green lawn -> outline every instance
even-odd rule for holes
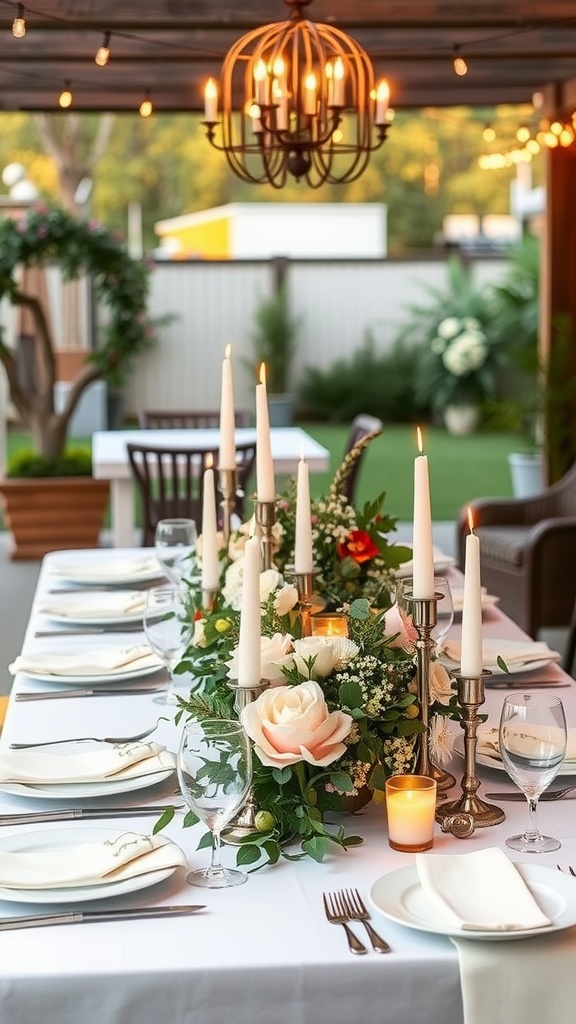
[[[512,495],[507,460],[508,452],[518,449],[518,439],[512,434],[479,432],[468,437],[452,437],[444,429],[427,427],[425,431],[425,449],[429,462],[433,519],[450,520],[456,517],[461,507],[476,497]],[[382,434],[369,444],[360,473],[357,504],[362,504],[382,491],[386,492],[386,511],[402,520],[412,520],[413,460],[417,452],[415,430],[411,425],[387,425]],[[331,472],[311,475],[311,489],[314,497],[325,493],[342,458],[349,427],[320,424],[301,424],[304,429],[331,451]],[[9,452],[30,444],[25,434],[9,432]],[[90,443],[79,439],[75,444]]]

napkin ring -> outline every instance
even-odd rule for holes
[[[471,813],[461,812],[448,815],[441,820],[441,831],[444,833],[450,833],[456,838],[461,839],[470,837],[475,832],[475,824],[474,817]]]

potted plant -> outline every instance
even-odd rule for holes
[[[273,295],[261,299],[255,314],[255,329],[252,335],[252,339],[256,368],[256,372],[263,362],[266,366],[266,376],[271,426],[278,427],[290,426],[293,421],[295,399],[290,390],[292,365],[297,346],[297,338],[300,320],[291,316],[286,283],[281,283]]]
[[[488,290],[476,288],[470,268],[456,257],[447,262],[447,289],[428,288],[430,302],[423,305],[412,305],[408,308],[409,320],[400,333],[399,341],[416,345],[414,390],[416,401],[429,408],[435,417],[442,418],[452,433],[467,433],[477,426],[483,404],[498,390],[498,368],[505,363],[504,351],[491,326],[493,301]]]
[[[150,345],[155,335],[146,314],[149,270],[143,262],[133,260],[117,237],[97,222],[79,220],[63,209],[36,205],[18,219],[5,219],[0,225],[0,298],[8,297],[12,304],[28,310],[34,325],[33,364],[33,386],[22,383],[16,353],[0,334],[0,360],[6,373],[10,399],[24,428],[32,434],[33,453],[9,465],[6,478],[0,481],[5,516],[14,540],[13,558],[37,558],[53,548],[96,546],[108,500],[108,481],[92,480],[90,460],[66,452],[68,425],[81,396],[92,382],[101,379],[115,386],[123,380],[135,357]],[[97,298],[108,311],[98,347],[88,352],[76,378],[72,383],[59,414],[55,412],[56,348],[47,313],[37,295],[18,282],[19,268],[39,267],[50,261],[58,263],[66,281],[90,273]],[[66,512],[72,512],[72,525],[64,521]],[[84,496],[71,496],[72,485]],[[80,527],[80,535],[73,534],[73,523]]]

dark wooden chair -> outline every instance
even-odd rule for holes
[[[187,429],[218,428],[220,424],[220,410],[199,410],[185,411],[163,410],[142,410],[139,415],[139,427],[145,429]],[[249,410],[235,410],[235,427],[249,427],[251,422],[251,415]]]
[[[173,448],[128,444],[127,448],[132,474],[142,500],[143,546],[153,546],[156,526],[159,520],[165,518],[191,518],[195,520],[199,533],[201,530],[205,457],[211,453],[213,465],[218,466],[218,448],[211,451],[198,448]],[[244,494],[255,462],[256,442],[236,446],[236,454],[238,473],[238,486],[235,511],[242,518],[244,514]]]
[[[571,621],[576,598],[576,462],[563,478],[537,495],[522,499],[481,499],[470,502],[476,532],[480,540],[482,584],[499,597],[501,609],[534,638],[542,628],[567,626]],[[464,569],[465,538],[467,531],[467,509],[463,508],[459,515],[457,527],[457,549],[460,568]]]
[[[382,432],[383,422],[376,417],[366,414],[360,414],[352,421],[343,456],[345,458],[360,440],[370,435],[377,435]],[[343,481],[339,490],[346,498],[349,503],[353,503],[356,491],[360,468],[365,456],[366,448],[364,448]]]

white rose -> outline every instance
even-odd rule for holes
[[[455,695],[455,691],[452,687],[452,678],[444,667],[437,661],[430,662],[429,687],[429,702],[432,703],[436,701],[446,706],[449,704],[451,698]]]
[[[336,662],[336,646],[334,642],[337,638],[318,636],[311,636],[294,641],[294,664],[298,671],[303,677],[314,679],[327,677],[334,669]],[[309,668],[309,663],[313,659],[312,669]]]
[[[262,764],[279,768],[303,761],[316,766],[327,766],[342,756],[346,749],[343,741],[352,729],[352,717],[340,711],[329,712],[321,688],[316,682],[310,680],[296,686],[284,686],[264,691],[256,700],[245,707],[240,714],[241,723],[255,745],[255,751]]]
[[[437,334],[442,338],[448,341],[455,337],[460,332],[462,328],[460,321],[454,317],[448,317],[440,322],[437,328]]]
[[[282,670],[283,666],[291,664],[292,637],[288,634],[275,634],[271,637],[261,636],[261,666],[260,673],[262,679],[269,680],[272,686],[285,683],[286,678]],[[230,660],[226,663],[228,668],[228,677],[232,679],[238,679],[238,646],[233,650]]]
[[[283,579],[280,573],[272,568],[260,573],[259,588],[261,603],[264,603],[269,596],[282,585]]]
[[[236,561],[232,562],[226,571],[222,594],[224,601],[234,609],[238,611],[241,607],[242,589],[244,559],[241,558]]]
[[[286,615],[297,605],[299,598],[298,591],[296,587],[290,584],[285,584],[276,592],[274,603],[274,610],[280,616]]]

